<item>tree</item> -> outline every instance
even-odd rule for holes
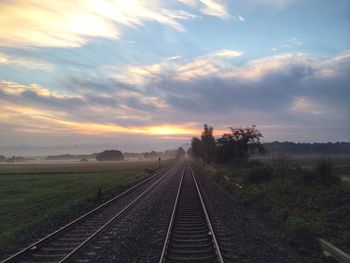
[[[221,137],[217,139],[216,144],[216,162],[221,163],[226,163],[230,161],[244,162],[248,159],[251,154],[258,153],[264,154],[265,150],[263,146],[260,141],[260,138],[263,137],[261,132],[254,126],[243,128],[236,128],[230,127],[231,134],[225,134]]]
[[[209,163],[211,163],[214,159],[216,145],[214,136],[213,135],[213,127],[210,127],[206,124],[204,124],[204,130],[202,131],[201,138],[201,150],[202,156],[201,156],[204,162]]]
[[[115,150],[106,150],[102,152],[97,154],[96,157],[97,160],[100,161],[120,161],[124,160],[124,157],[121,151]]]
[[[188,148],[187,153],[188,156],[193,157],[194,157],[193,154],[192,148],[190,148],[192,147]]]
[[[223,136],[215,140],[213,133],[213,128],[205,124],[200,138],[197,137],[193,137],[191,143],[191,153],[194,158],[200,158],[207,163],[215,162],[220,163],[226,163],[231,161],[240,162],[245,162],[251,154],[259,153],[264,154],[265,150],[260,141],[262,134],[254,125],[250,127],[241,128],[236,128],[230,127],[231,133],[224,134]]]
[[[177,154],[176,159],[179,159],[185,156],[186,152],[185,151],[182,147],[179,147],[177,151]]]
[[[263,146],[260,141],[260,140],[263,136],[261,132],[257,129],[255,125],[250,126],[252,127],[240,128],[236,128],[230,127],[234,140],[237,142],[238,146],[238,157],[243,158],[248,158],[251,154],[258,153],[264,154],[265,150]]]
[[[215,157],[216,155],[215,161],[219,163],[226,163],[238,156],[238,150],[237,143],[234,139],[234,137],[230,134],[224,134],[223,136],[217,139],[216,146],[216,152]]]
[[[192,157],[197,158],[201,158],[202,156],[202,149],[201,142],[200,138],[196,137],[193,137],[191,141],[191,147]]]

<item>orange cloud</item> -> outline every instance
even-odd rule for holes
[[[134,27],[142,25],[146,21],[154,21],[161,24],[166,25],[181,31],[185,30],[178,20],[191,19],[197,16],[181,10],[173,10],[165,8],[159,0],[130,0],[126,1],[122,0],[72,0],[68,1],[52,0],[48,1],[34,0],[16,0],[14,1],[1,1],[0,6],[0,45],[4,46],[25,47],[37,46],[60,47],[80,47],[93,37],[100,37],[112,39],[118,39],[120,36],[120,27],[125,26]]]
[[[79,121],[71,120],[67,114],[63,112],[55,111],[27,106],[18,105],[0,100],[0,122],[4,125],[6,124],[12,126],[16,130],[47,133],[56,133],[65,132],[83,134],[97,134],[101,135],[116,134],[132,134],[155,135],[188,135],[197,134],[198,131],[190,125],[168,125],[166,124],[158,126],[129,126],[123,126],[113,123],[102,123]]]
[[[226,59],[234,58],[242,56],[244,52],[230,49],[222,49],[206,55],[197,57],[186,62],[179,60],[183,57],[179,56],[170,57],[159,63],[138,65],[128,65],[121,67],[104,67],[105,73],[113,78],[126,83],[141,86],[148,84],[166,77],[175,79],[176,80],[186,81],[198,78],[216,75],[224,71],[230,70],[233,66],[227,62]]]

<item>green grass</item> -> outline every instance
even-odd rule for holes
[[[350,156],[348,155],[331,155],[329,157],[332,162],[333,168],[335,173],[342,177],[348,177],[350,180]],[[315,166],[317,162],[322,156],[319,156],[311,155],[309,156],[286,156],[286,157],[291,165],[297,165],[302,167],[303,168],[307,169],[311,169]],[[260,160],[265,163],[271,164],[275,162],[276,158],[268,156],[266,157],[257,157],[258,160]]]
[[[339,173],[334,169],[331,177],[322,177],[322,171],[316,169],[314,164],[309,160],[302,159],[302,166],[295,165],[295,163],[290,163],[285,167],[276,167],[273,162],[266,162],[262,163],[254,162],[249,165],[240,167],[220,166],[204,166],[203,169],[205,173],[221,184],[244,206],[251,209],[269,225],[271,236],[292,245],[300,252],[319,257],[321,252],[316,238],[323,238],[350,254],[350,189],[349,184],[333,177]],[[338,161],[334,166],[346,165],[347,163]],[[237,183],[243,187],[239,187]]]
[[[121,190],[148,175],[158,167],[158,163],[154,162],[124,162],[120,163],[97,163],[83,164],[27,165],[0,165],[0,248],[4,247],[16,239],[28,233],[32,230],[42,225],[70,215],[78,209],[98,201],[101,196],[97,196],[99,187],[102,192],[102,198],[106,198],[112,194]]]

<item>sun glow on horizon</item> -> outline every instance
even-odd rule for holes
[[[146,130],[149,134],[154,135],[187,135],[194,134],[198,133],[198,130],[196,129],[187,128],[170,125],[169,126],[165,125],[163,126],[158,126],[147,128]]]
[[[24,107],[17,107],[13,104],[4,102],[0,107],[2,114],[0,114],[0,120],[4,123],[8,123],[10,124],[13,119],[17,119],[18,129],[20,131],[27,131],[39,133],[73,133],[91,135],[101,135],[124,134],[139,134],[157,136],[180,135],[193,135],[198,134],[198,129],[191,126],[161,125],[159,126],[124,126],[113,123],[104,123],[90,122],[70,120],[67,115],[54,111],[46,111],[28,106]]]

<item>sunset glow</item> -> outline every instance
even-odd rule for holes
[[[214,126],[216,136],[225,133],[230,126],[256,125],[263,128],[264,140],[325,141],[350,141],[349,75],[350,65],[349,2],[344,0],[330,1],[302,0],[272,1],[178,0],[165,1],[155,0],[100,0],[45,1],[33,0],[10,0],[0,2],[0,144],[6,149],[21,149],[21,145],[37,143],[44,149],[54,144],[91,143],[106,145],[112,142],[119,148],[127,150],[129,142],[142,141],[141,151],[156,141],[162,143],[161,149],[188,142],[192,136],[200,134],[204,122]]]

